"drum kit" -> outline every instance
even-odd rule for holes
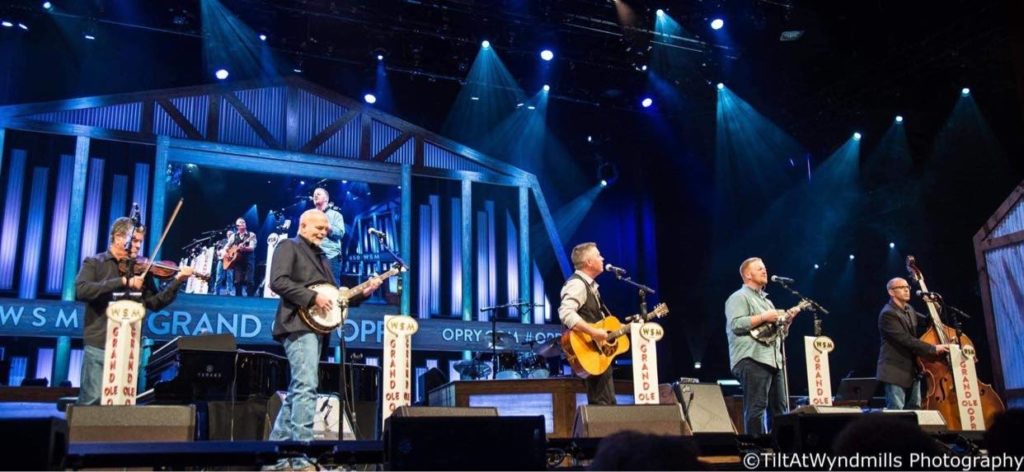
[[[490,379],[492,372],[495,372],[493,378],[497,380],[522,379],[542,379],[552,376],[549,366],[552,360],[558,360],[562,355],[558,337],[541,342],[532,340],[517,344],[512,336],[498,331],[495,337],[495,343],[489,343],[488,352],[475,354],[472,359],[457,362],[454,367],[462,380],[479,380]]]

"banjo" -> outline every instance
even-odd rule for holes
[[[342,324],[347,317],[349,300],[364,290],[373,278],[384,280],[405,271],[404,267],[396,263],[391,269],[370,279],[352,288],[338,287],[328,283],[316,284],[306,287],[335,301],[330,310],[323,310],[316,306],[308,307],[302,307],[297,311],[301,319],[314,331],[321,334],[327,334]]]

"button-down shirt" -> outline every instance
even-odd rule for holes
[[[110,250],[85,259],[75,281],[76,299],[85,303],[83,339],[86,345],[104,349],[106,336],[106,307],[113,297],[113,293],[127,291],[122,279],[117,260]],[[143,303],[147,309],[153,311],[163,309],[175,299],[178,289],[185,281],[175,278],[158,294],[151,274],[143,285]]]
[[[329,231],[327,237],[322,242],[320,246],[328,259],[333,259],[339,256],[341,252],[341,243],[345,233],[345,223],[343,215],[339,211],[329,208],[325,211],[328,221]]]
[[[774,305],[767,297],[767,293],[763,290],[756,290],[744,284],[740,289],[733,293],[725,302],[726,330],[730,354],[730,364],[733,368],[741,359],[748,358],[774,368],[782,368],[780,347],[781,340],[771,346],[765,345],[751,337],[749,333],[752,328],[752,317],[761,313],[775,309]]]
[[[561,321],[567,329],[571,329],[583,319],[578,310],[586,303],[588,291],[587,285],[589,284],[600,305],[600,299],[597,292],[598,284],[590,276],[578,270],[574,273],[584,280],[572,277],[566,282],[561,291],[561,301],[558,312]]]

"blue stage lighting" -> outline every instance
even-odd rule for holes
[[[608,184],[607,180],[602,180],[601,179],[600,184],[602,187],[606,187]]]
[[[472,101],[479,101],[480,99],[481,98],[476,96],[472,96],[470,97]]]
[[[586,140],[588,143],[592,143],[593,141],[593,137],[590,135],[588,135],[586,139]]]
[[[47,1],[42,4],[42,5],[44,9],[48,10],[52,10],[53,6],[53,5],[51,2]]]
[[[895,247],[895,243],[894,242],[890,242],[889,244],[889,248],[892,249],[896,248]]]
[[[546,84],[542,86],[542,88],[544,92],[549,92],[550,90],[550,85]]]
[[[814,264],[814,266],[813,266],[815,270],[819,269],[820,268],[819,264]]]
[[[491,45],[489,41],[487,40],[483,40],[481,44],[481,47],[485,49],[491,48],[490,47]]]
[[[653,101],[650,97],[646,97],[642,99],[641,104],[643,108],[648,108],[653,105]]]
[[[644,65],[642,65],[641,68],[642,71],[647,71],[648,67],[646,64]]]
[[[544,61],[550,61],[554,58],[554,54],[551,50],[547,49],[546,49],[541,51],[540,56]]]
[[[656,12],[657,16],[662,16],[664,15],[664,11],[661,9],[657,9]]]
[[[859,141],[862,137],[861,133],[857,132],[856,131],[853,135],[853,139],[857,141]]]
[[[30,29],[24,23],[20,23],[20,22],[17,24],[19,28],[23,30],[27,31]]]
[[[897,115],[895,118],[895,120],[897,123],[901,123],[903,122],[903,118],[901,115]]]
[[[961,94],[964,96],[966,96],[970,94],[970,89],[966,87],[965,87],[961,90]]]
[[[260,33],[259,38],[261,41],[265,41],[267,40],[267,36],[265,34],[261,34]]]
[[[718,83],[716,86],[718,90],[723,90],[725,88],[724,83]]]
[[[93,35],[89,34],[85,34],[84,37],[85,39],[90,40],[94,40],[97,38]]]
[[[376,95],[370,94],[369,93],[364,95],[364,101],[369,104],[374,104],[377,100],[378,99],[374,96]]]
[[[855,255],[851,254],[849,256],[849,260],[851,260],[851,261],[855,259]]]
[[[378,54],[376,57],[378,61],[382,61],[384,60],[384,56],[382,54]]]
[[[229,71],[225,69],[218,69],[215,73],[215,77],[220,80],[225,80],[229,75]]]
[[[725,21],[720,18],[714,18],[710,23],[711,28],[714,30],[719,30],[724,26],[724,22]]]
[[[5,21],[0,22],[0,25],[7,28],[13,27],[14,25],[12,22],[4,20]]]
[[[296,74],[300,74],[304,71],[302,69],[298,68],[293,68],[293,72],[298,73]]]
[[[535,110],[536,108],[536,106],[532,105],[530,105],[526,107],[530,110]]]

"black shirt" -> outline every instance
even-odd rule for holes
[[[123,283],[117,260],[109,250],[105,252],[85,259],[75,281],[76,299],[86,303],[84,319],[83,334],[85,345],[103,349],[105,345],[106,330],[107,326],[105,312],[114,292],[124,292],[127,288]],[[175,279],[158,292],[153,275],[148,275],[143,286],[143,303],[147,309],[153,311],[163,309],[175,299],[178,289],[184,281]]]

